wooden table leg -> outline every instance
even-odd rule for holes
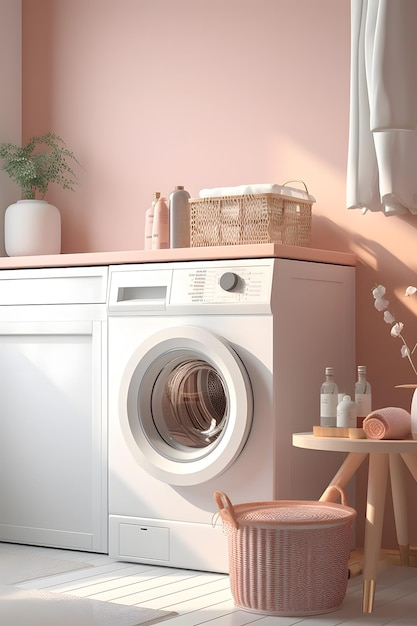
[[[349,453],[330,483],[328,487],[335,485],[342,487],[346,486],[346,485],[356,472],[361,464],[368,455],[368,453],[362,453],[353,452]],[[320,501],[330,501],[337,498],[337,494],[333,495],[329,492],[326,495],[327,488],[320,497]]]
[[[407,466],[415,481],[417,482],[417,455],[415,454],[403,453],[401,456]]]
[[[388,455],[380,453],[371,453],[369,456],[369,467],[367,497],[366,516],[364,548],[363,585],[363,612],[367,613],[371,613],[373,609],[376,581],[377,570],[380,551],[383,522],[386,491],[388,472]]]
[[[399,545],[401,564],[405,566],[409,566],[409,543],[408,530],[407,507],[407,499],[404,462],[399,454],[389,454],[389,463],[391,482],[394,515],[398,545]]]

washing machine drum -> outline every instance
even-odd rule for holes
[[[192,485],[205,482],[221,474],[237,459],[247,440],[252,423],[253,411],[253,396],[249,378],[244,365],[234,349],[222,338],[202,328],[187,326],[165,329],[153,335],[135,350],[124,373],[120,393],[119,413],[123,434],[131,452],[137,461],[151,475],[164,482],[175,485]]]

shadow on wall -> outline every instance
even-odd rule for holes
[[[417,341],[417,296],[411,299],[403,297],[407,285],[417,285],[417,275],[412,269],[377,241],[362,236],[357,232],[349,233],[327,217],[315,216],[313,223],[313,240],[311,244],[315,247],[328,248],[330,241],[332,249],[354,253],[357,258],[356,287],[356,345],[357,363],[367,365],[369,379],[372,384],[374,409],[386,406],[398,406],[410,410],[411,390],[396,389],[395,386],[404,383],[417,382],[415,375],[407,359],[403,359],[400,352],[402,344],[401,340],[390,335],[390,325],[384,322],[383,315],[375,309],[372,291],[375,284],[383,284],[387,290],[387,298],[390,302],[389,310],[394,314],[396,320],[404,323],[404,336],[411,350]],[[389,220],[400,220],[407,229],[417,229],[417,221],[407,216],[383,218]],[[314,237],[315,230],[320,237]]]
[[[417,285],[417,275],[414,271],[377,241],[362,236],[356,232],[350,234],[333,221],[321,216],[314,216],[313,228],[318,236],[313,239],[312,246],[317,247],[328,248],[331,241],[331,249],[354,253],[357,257],[356,288],[356,346],[357,364],[367,364],[368,378],[372,385],[372,397],[373,409],[389,406],[398,406],[410,411],[412,391],[407,389],[396,389],[395,385],[417,381],[408,360],[401,357],[401,340],[390,336],[390,326],[383,321],[383,314],[375,310],[373,297],[371,292],[374,285],[382,283],[387,289],[387,298],[390,302],[390,310],[398,320],[404,322],[404,335],[412,350],[417,339],[417,296],[409,299],[403,297],[405,289],[408,285]],[[357,527],[357,547],[363,546],[367,474],[367,461],[356,475],[356,500],[355,507],[358,511]],[[398,549],[390,491],[388,486],[382,542],[383,548]],[[409,521],[410,545],[417,545],[417,531],[415,525],[417,511],[416,486],[410,475],[406,471],[406,482],[410,505],[408,513]],[[394,236],[403,229],[417,229],[417,220],[411,216],[386,217],[388,227],[391,220],[400,220],[393,223]]]

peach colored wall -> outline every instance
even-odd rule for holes
[[[23,0],[23,137],[50,130],[62,135],[84,166],[81,185],[75,194],[54,190],[49,196],[63,211],[63,252],[143,249],[144,214],[156,189],[167,195],[176,184],[182,184],[195,196],[201,187],[258,182],[283,182],[289,179],[303,179],[317,200],[314,210],[312,246],[357,253],[357,361],[367,365],[374,392],[374,408],[391,405],[409,407],[411,392],[394,390],[394,384],[412,381],[411,370],[399,355],[399,342],[389,336],[389,330],[373,307],[370,287],[380,281],[399,295],[407,284],[417,282],[415,245],[417,216],[393,217],[345,210],[345,180],[348,132],[350,44],[350,0],[141,0]],[[412,312],[406,311],[406,302],[399,296],[394,309],[404,319],[410,340],[417,340],[416,301]]]
[[[21,86],[22,78],[21,74],[22,56],[21,25],[21,0],[0,0],[0,78],[2,87],[0,101],[0,143],[6,142],[21,143]],[[2,216],[6,207],[16,200],[16,187],[10,180],[6,173],[0,170],[0,212]],[[3,235],[4,229],[4,220],[0,218],[0,256],[5,256],[4,239]]]

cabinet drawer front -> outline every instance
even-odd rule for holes
[[[0,272],[0,306],[14,305],[65,304],[89,304],[106,302],[108,267],[82,267],[80,268],[60,268],[25,270],[5,270]]]

